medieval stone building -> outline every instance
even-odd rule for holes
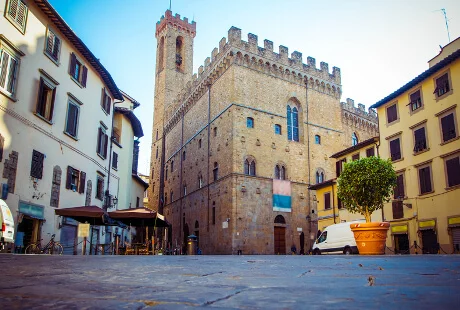
[[[163,241],[172,247],[183,245],[189,233],[198,236],[198,243],[204,254],[269,254],[287,253],[293,244],[300,251],[307,251],[316,233],[316,211],[313,207],[314,193],[309,193],[308,186],[335,176],[335,162],[330,155],[357,142],[377,135],[377,118],[374,112],[365,113],[363,104],[355,108],[352,100],[340,104],[341,87],[341,70],[334,66],[331,74],[327,63],[321,62],[319,70],[316,66],[315,59],[309,56],[305,65],[300,52],[294,51],[289,58],[288,47],[280,46],[278,53],[274,52],[273,42],[264,39],[263,47],[259,47],[257,35],[249,34],[248,41],[242,41],[240,29],[231,26],[227,38],[222,38],[196,74],[193,74],[193,41],[196,34],[196,24],[167,11],[156,26],[157,49],[154,118],[149,199],[152,208],[161,212],[172,225]]]

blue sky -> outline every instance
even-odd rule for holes
[[[460,36],[460,1],[456,0],[355,0],[304,1],[284,0],[247,1],[172,0],[172,11],[197,22],[197,35],[194,42],[194,72],[202,64],[222,37],[227,37],[228,30],[232,25],[242,29],[243,39],[247,40],[247,32],[258,35],[259,46],[263,46],[263,39],[274,41],[274,51],[281,45],[288,47],[291,54],[295,49],[302,53],[305,63],[307,56],[315,57],[318,68],[321,61],[327,62],[331,71],[334,65],[341,69],[343,94],[340,101],[350,98],[368,107],[392,92],[428,68],[427,62],[440,51],[439,45],[447,45],[448,39],[444,18],[439,9],[445,8],[448,16],[451,41]],[[153,109],[155,61],[156,51],[155,24],[169,7],[169,0],[48,0],[110,72],[118,87],[140,102],[141,106],[135,112],[142,123],[145,135],[141,140],[141,150],[139,162],[139,172],[148,174],[149,166]]]

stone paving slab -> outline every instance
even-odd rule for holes
[[[0,254],[0,309],[180,309],[203,308],[236,309],[336,309],[364,308],[381,309],[460,309],[460,256],[425,255],[399,256],[228,256],[76,256],[19,255]]]

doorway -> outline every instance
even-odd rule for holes
[[[301,232],[300,237],[300,255],[304,255],[305,253],[305,248],[304,250],[305,245],[305,241],[304,232]]]
[[[285,227],[276,227],[275,225],[274,230],[274,250],[276,255],[284,255],[286,254],[286,250],[285,231]]]
[[[77,253],[77,226],[64,224],[65,225],[62,225],[61,231],[60,242],[63,247],[63,254],[68,255],[76,255]]]
[[[394,250],[395,254],[410,254],[409,251],[409,241],[408,234],[395,234],[394,237],[394,242],[395,246]]]
[[[36,228],[38,220],[30,218],[30,217],[23,215],[21,215],[22,218],[19,223],[17,229],[17,234],[16,238],[19,239],[18,238],[22,237],[22,243],[18,242],[17,243],[22,245],[18,251],[19,252],[23,253],[25,248],[30,244],[36,242],[36,240],[40,237],[38,236],[34,236],[37,229]]]
[[[429,229],[427,230],[421,230],[422,238],[422,250],[423,254],[437,254],[438,252],[438,246],[436,234],[434,230],[433,229]]]
[[[194,235],[196,236],[197,240],[197,245],[196,243],[197,248],[199,248],[199,244],[200,240],[199,235],[199,223],[197,220],[195,223],[195,228]]]

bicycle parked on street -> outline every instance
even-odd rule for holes
[[[54,240],[55,236],[55,234],[54,233],[51,237],[50,241],[43,247],[41,247],[41,239],[39,242],[28,245],[25,250],[25,254],[43,254],[58,255],[62,255],[63,253],[63,249],[62,245],[58,242]]]

